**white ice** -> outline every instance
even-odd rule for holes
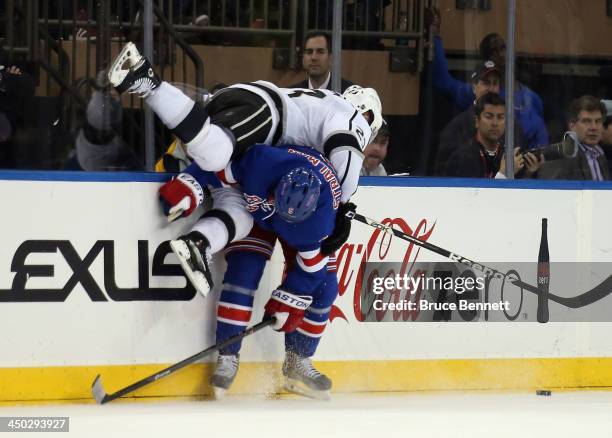
[[[0,416],[70,416],[70,433],[55,436],[115,438],[120,437],[172,438],[195,437],[285,438],[356,437],[380,438],[395,437],[474,437],[553,438],[566,437],[579,438],[612,436],[612,392],[596,391],[555,392],[549,397],[537,396],[533,393],[504,393],[482,392],[456,393],[368,394],[370,395],[334,394],[332,401],[317,401],[290,397],[274,400],[258,396],[229,396],[220,402],[206,401],[157,400],[136,402],[120,400],[102,406],[84,403],[79,404],[0,406]]]

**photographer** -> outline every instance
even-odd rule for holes
[[[475,136],[471,139],[465,140],[463,144],[458,142],[457,147],[450,156],[446,164],[444,176],[459,177],[486,178],[505,179],[505,156],[502,142],[505,132],[505,100],[498,94],[489,91],[477,100],[474,111]],[[515,176],[529,178],[537,171],[541,164],[541,158],[531,153],[521,153],[519,148],[514,148],[514,166]]]

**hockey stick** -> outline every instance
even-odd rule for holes
[[[123,396],[169,375],[195,362],[211,353],[221,349],[230,345],[262,329],[275,323],[275,318],[271,317],[263,320],[263,321],[224,341],[216,344],[202,351],[156,373],[134,383],[111,394],[107,394],[104,390],[100,374],[96,377],[92,385],[92,393],[94,398],[98,404],[104,404]]]
[[[482,272],[486,275],[490,275],[501,280],[505,279],[506,275],[496,270],[452,252],[409,235],[388,225],[383,224],[366,217],[356,212],[348,211],[345,215],[350,219],[354,219],[358,221],[421,247]],[[552,292],[547,292],[547,299],[569,308],[578,308],[587,306],[596,302],[612,294],[612,275],[593,288],[573,297],[564,297]],[[523,290],[530,292],[539,297],[541,292],[537,285],[533,285],[514,278],[510,278],[510,282]]]
[[[348,211],[346,215],[349,219],[354,219],[365,224],[373,227],[381,231],[412,243],[416,245],[448,258],[455,262],[458,262],[489,275],[502,280],[507,276],[504,273],[477,262],[471,260],[460,255],[414,237],[392,227],[373,220],[353,211]]]

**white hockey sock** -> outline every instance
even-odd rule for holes
[[[192,229],[192,231],[196,231],[202,233],[208,240],[210,245],[211,255],[223,249],[227,245],[229,234],[227,229],[223,222],[219,219],[214,217],[204,217],[197,222]]]
[[[145,101],[168,128],[173,129],[181,123],[187,116],[195,104],[195,101],[185,95],[182,91],[170,84],[164,81],[160,85],[155,91],[155,93],[147,97]]]
[[[192,141],[187,143],[188,153],[203,170],[217,172],[225,169],[232,155],[234,148],[233,142],[225,131],[218,126],[207,122],[207,123]]]

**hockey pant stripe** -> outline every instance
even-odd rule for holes
[[[311,337],[315,337],[317,338],[322,336],[325,329],[327,322],[327,318],[326,321],[320,322],[313,321],[305,317],[303,321],[300,325],[296,330],[300,333],[306,336]]]

